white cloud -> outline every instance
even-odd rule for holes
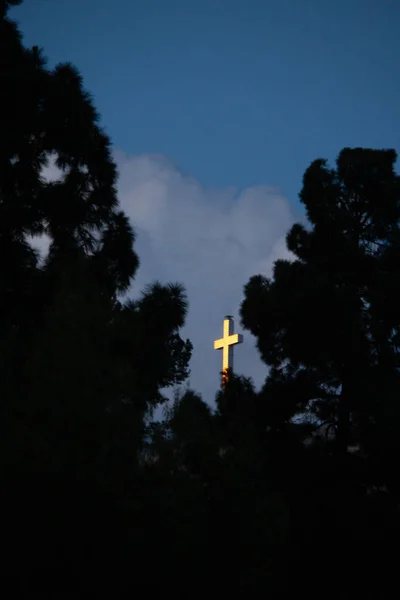
[[[132,289],[133,296],[137,296],[146,284],[156,279],[162,282],[179,281],[185,285],[189,300],[189,314],[182,335],[190,338],[194,346],[191,368],[190,386],[203,395],[204,400],[213,403],[219,380],[221,365],[220,351],[213,351],[213,340],[221,336],[223,317],[232,313],[236,322],[236,331],[240,330],[238,312],[243,296],[243,287],[252,275],[260,273],[270,275],[274,261],[280,257],[290,257],[285,245],[285,234],[294,220],[289,203],[277,188],[266,186],[249,187],[239,193],[233,188],[220,189],[204,188],[195,178],[182,174],[165,156],[153,155],[128,156],[116,151],[115,158],[119,168],[119,197],[122,208],[129,215],[137,233],[136,249],[142,262]],[[254,339],[248,332],[244,332],[244,343],[235,349],[235,372],[253,377],[257,386],[263,383],[267,370],[259,358]]]
[[[194,178],[184,174],[165,156],[157,155],[128,156],[121,152],[114,152],[119,171],[118,193],[121,206],[130,218],[137,235],[135,248],[139,256],[141,265],[130,292],[130,296],[137,297],[146,285],[156,279],[164,283],[177,281],[184,284],[189,297],[189,311],[185,328],[181,333],[183,337],[189,337],[194,345],[189,385],[202,394],[204,400],[212,404],[220,382],[221,352],[213,350],[213,340],[221,336],[223,319],[226,314],[234,315],[237,332],[241,331],[238,313],[243,297],[243,287],[252,275],[261,273],[269,276],[276,258],[291,257],[285,246],[285,235],[294,219],[289,203],[278,189],[268,186],[249,187],[238,193],[234,187],[222,189],[205,188]],[[262,384],[268,370],[261,361],[255,346],[255,339],[247,332],[243,332],[244,344],[235,348],[235,372],[252,377],[258,388]],[[50,157],[49,165],[43,171],[43,177],[51,182],[58,179],[62,173],[54,163],[54,157]],[[48,248],[48,240],[43,237],[32,242],[44,255]]]

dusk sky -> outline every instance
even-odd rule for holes
[[[183,282],[187,290],[190,306],[184,336],[191,337],[194,347],[190,385],[212,404],[219,383],[220,353],[213,350],[213,340],[221,335],[224,314],[237,316],[244,286],[252,274],[270,274],[274,259],[286,255],[284,237],[292,222],[304,219],[298,196],[304,171],[315,158],[327,158],[332,165],[339,151],[346,146],[400,149],[400,0],[67,0],[27,0],[9,14],[20,23],[26,45],[41,45],[51,65],[67,61],[77,65],[102,117],[102,124],[111,137],[120,174],[118,198],[136,230],[141,268],[130,293],[134,296],[151,280]],[[235,351],[236,372],[253,377],[258,387],[268,371],[260,361],[251,336],[242,329],[236,317],[236,331],[244,333],[244,344]]]

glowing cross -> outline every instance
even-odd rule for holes
[[[233,346],[243,342],[243,336],[239,334],[234,334],[234,322],[233,317],[228,315],[224,318],[223,329],[223,337],[215,341],[214,342],[214,350],[222,349],[222,363],[223,381],[222,383],[223,387],[226,380],[226,375],[229,369],[233,372]]]

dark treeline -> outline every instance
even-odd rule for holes
[[[135,570],[140,554],[156,578],[161,565],[184,545],[209,544],[193,554],[189,571],[181,558],[172,570],[181,584],[187,575],[187,593],[195,592],[199,584],[219,580],[227,591],[314,592],[327,598],[338,583],[341,598],[348,598],[347,577],[356,578],[359,591],[369,586],[369,570],[377,567],[378,555],[396,547],[399,533],[400,386],[399,371],[400,321],[400,180],[394,169],[396,154],[393,150],[343,149],[333,170],[322,160],[314,161],[304,175],[300,197],[307,213],[307,226],[295,224],[286,236],[293,261],[277,260],[270,280],[258,274],[246,284],[241,309],[242,326],[256,337],[268,377],[258,393],[249,379],[232,375],[225,389],[217,393],[215,411],[193,390],[184,391],[168,404],[161,391],[187,380],[192,345],[179,335],[189,305],[182,285],[153,283],[136,302],[126,298],[140,261],[134,251],[134,232],[116,197],[117,174],[108,138],[99,125],[99,117],[75,67],[66,63],[49,70],[40,47],[25,48],[17,26],[6,13],[18,0],[0,0],[0,271],[0,427],[2,498],[2,539],[6,553],[8,573],[22,577],[31,570],[60,570],[68,564],[84,569],[125,561]],[[44,261],[32,247],[31,238],[45,233],[51,246]],[[58,181],[45,181],[41,172],[52,156],[63,175]],[[152,421],[152,411],[163,402],[167,408],[162,421]]]

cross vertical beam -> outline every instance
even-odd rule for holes
[[[234,334],[234,322],[233,317],[228,315],[224,318],[223,327],[223,337],[214,341],[214,350],[222,349],[222,387],[224,387],[227,379],[228,370],[233,371],[233,346],[243,342],[243,336],[239,334]]]

